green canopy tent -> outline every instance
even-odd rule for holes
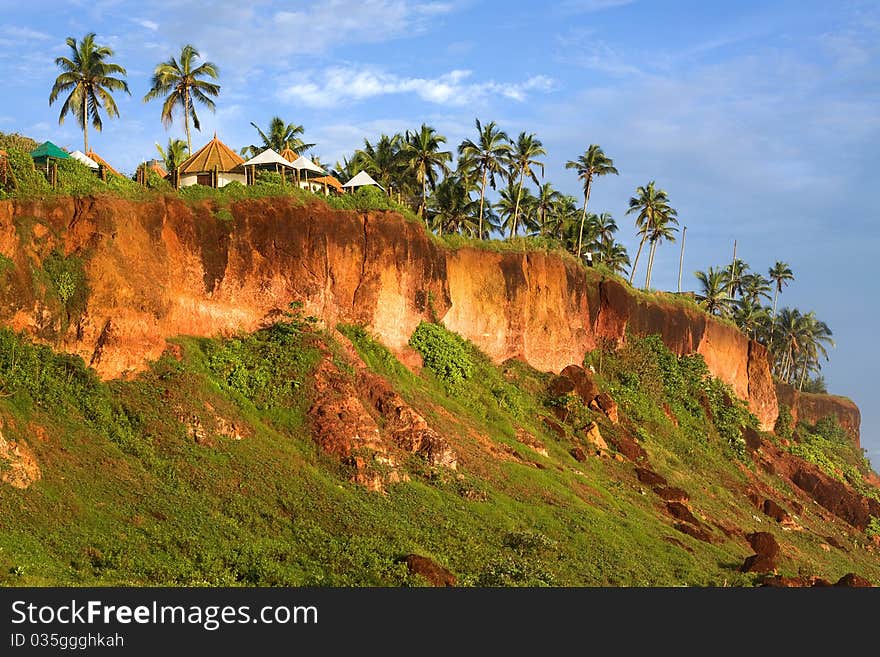
[[[64,151],[50,141],[46,141],[41,144],[32,152],[30,154],[35,163],[41,164],[45,164],[51,159],[65,159],[70,157],[69,154]]]

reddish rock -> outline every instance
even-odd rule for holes
[[[758,432],[754,429],[748,426],[743,426],[741,432],[747,448],[752,451],[756,450],[760,447],[763,440]]]
[[[740,570],[745,573],[751,572],[758,573],[776,572],[777,566],[775,557],[768,557],[756,554],[746,558]]]
[[[409,554],[404,559],[408,570],[411,574],[423,577],[436,587],[455,587],[457,579],[453,573],[447,569],[439,565],[432,560],[426,557],[414,554]]]
[[[763,513],[781,523],[790,521],[790,514],[773,501],[769,499],[765,499],[761,508],[762,508]]]
[[[746,539],[757,555],[770,558],[776,557],[779,551],[779,546],[774,536],[768,532],[756,532],[747,535]]]
[[[860,447],[860,412],[857,406],[848,398],[825,394],[816,394],[801,392],[789,385],[782,383],[777,383],[775,389],[776,395],[780,404],[785,404],[791,409],[792,419],[795,426],[801,420],[811,424],[830,415],[836,417],[841,426],[847,431],[856,447]]]
[[[688,507],[680,502],[668,502],[666,506],[667,512],[676,519],[687,522],[699,527],[701,523],[692,513]]]
[[[608,446],[601,434],[598,425],[594,422],[590,422],[583,431],[585,439],[594,447],[599,451],[608,453]]]
[[[566,434],[565,428],[558,422],[547,416],[543,416],[541,419],[543,424],[554,434],[559,438],[564,438]]]
[[[573,390],[581,399],[585,405],[589,405],[599,393],[598,388],[592,378],[591,374],[582,367],[575,365],[569,365],[561,371],[560,376],[569,379],[573,385]]]
[[[619,424],[618,405],[609,394],[604,392],[598,394],[590,403],[590,409],[601,411],[614,424]]]
[[[840,580],[834,585],[838,587],[871,587],[873,586],[870,581],[853,573],[849,573],[840,578]]]
[[[570,455],[578,462],[584,462],[588,459],[585,453],[580,447],[575,447],[569,450]]]
[[[636,467],[635,470],[637,478],[640,482],[650,486],[667,486],[667,481],[664,477],[653,471],[646,468]]]
[[[632,438],[624,434],[616,436],[609,436],[608,441],[615,450],[631,461],[635,462],[647,459],[647,454],[643,448]]]
[[[681,488],[665,486],[657,486],[652,491],[662,499],[669,502],[674,502],[685,503],[689,501],[689,494]]]
[[[810,579],[805,577],[787,577],[780,575],[774,575],[763,578],[761,582],[760,586],[764,587],[785,588],[799,588],[812,586]]]

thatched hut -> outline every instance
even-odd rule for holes
[[[177,186],[184,187],[198,184],[218,188],[234,181],[243,184],[247,184],[243,158],[218,139],[215,132],[213,139],[182,163],[177,170],[178,181]]]

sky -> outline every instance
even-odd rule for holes
[[[236,149],[259,141],[251,121],[265,128],[273,115],[306,127],[304,136],[324,163],[333,163],[380,134],[418,128],[423,121],[436,128],[452,147],[474,134],[474,119],[497,122],[507,133],[534,132],[547,148],[545,178],[564,193],[581,194],[580,182],[564,165],[597,142],[621,173],[595,182],[589,209],[611,212],[621,227],[619,238],[633,254],[638,244],[626,204],[636,187],[653,180],[667,192],[687,233],[683,288],[695,287],[694,271],[730,262],[735,239],[740,257],[761,273],[779,259],[790,264],[796,279],[780,296],[780,305],[812,310],[831,326],[837,345],[823,371],[831,392],[851,397],[862,410],[862,442],[876,469],[880,469],[880,405],[877,292],[880,204],[870,202],[880,146],[880,5],[876,1],[752,0],[725,3],[700,0],[560,0],[550,3],[461,0],[325,0],[321,2],[223,1],[208,3],[174,0],[91,0],[0,2],[4,22],[0,26],[0,128],[81,150],[83,138],[72,117],[58,125],[59,103],[49,107],[48,94],[57,72],[53,58],[66,54],[65,38],[93,32],[115,51],[113,60],[126,67],[131,96],[116,94],[121,117],[105,121],[103,133],[90,132],[90,146],[125,172],[157,154],[153,144],[184,135],[182,123],[165,130],[160,121],[160,102],[143,103],[153,67],[190,43],[220,68],[221,91],[215,114],[200,108],[202,131],[192,138],[197,148],[214,134]],[[658,251],[651,285],[659,289],[677,288],[679,244],[663,244]]]

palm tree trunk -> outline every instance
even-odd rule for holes
[[[189,153],[192,153],[191,136],[189,122],[189,108],[190,102],[189,91],[187,88],[184,95],[185,111],[184,110],[185,118],[185,129],[187,140],[188,149]]]
[[[485,190],[487,179],[487,171],[484,167],[483,172],[480,199],[479,224],[479,230],[478,239],[483,240],[483,235],[482,229],[483,221],[484,199]]]
[[[524,175],[524,167],[521,171],[519,186],[512,225],[510,238],[512,239],[516,234],[517,227],[518,213],[520,202],[523,183]]]
[[[422,182],[423,192],[420,206],[421,214],[425,222],[426,230],[430,231],[426,211],[426,202],[427,186],[426,173],[423,168],[422,175]]]
[[[637,266],[642,249],[647,236],[646,234],[643,236],[639,246],[635,260],[633,264],[630,276],[629,283],[632,285],[637,267]]]
[[[801,375],[799,387],[799,391],[802,391],[803,386],[805,381],[807,370],[807,365],[805,361],[801,374]]]
[[[88,138],[88,125],[87,100],[87,94],[83,94],[82,111],[82,115],[84,138],[84,146],[85,150],[84,153],[89,153]]]
[[[657,244],[657,240],[651,240],[651,245],[649,251],[649,257],[647,269],[645,289],[648,290],[650,287],[650,281],[652,268]]]
[[[779,289],[778,285],[777,284],[774,294],[773,312],[772,317],[775,321],[775,317],[777,309],[777,304]]]
[[[591,179],[589,176],[586,181],[585,192],[585,197],[584,206],[581,219],[579,233],[577,251],[576,257],[580,260],[581,258],[582,242],[583,230],[587,213],[587,206],[590,193]]]

